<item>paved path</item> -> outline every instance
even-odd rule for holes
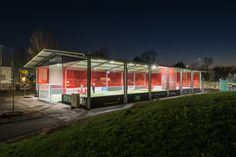
[[[34,97],[30,98],[23,98],[22,96],[18,96],[14,99],[16,99],[16,111],[23,111],[27,116],[21,119],[11,121],[11,120],[0,122],[0,143],[4,143],[8,141],[15,140],[31,134],[45,130],[55,129],[55,128],[70,124],[76,121],[90,117],[110,112],[132,107],[134,104],[119,105],[93,109],[88,111],[83,109],[75,109],[71,110],[70,106],[68,105],[58,103],[56,104],[52,104],[43,102]],[[11,111],[11,97],[0,97],[0,115],[6,112]],[[161,99],[159,100],[167,99],[171,99],[176,97],[170,97]]]
[[[113,106],[101,108],[93,109],[89,111],[82,109],[75,109],[71,110],[70,106],[63,104],[57,103],[59,104],[51,104],[42,102],[33,97],[31,98],[25,98],[18,96],[16,99],[16,111],[22,111],[28,114],[26,118],[10,120],[2,122],[0,120],[0,143],[3,143],[21,138],[28,135],[45,130],[55,129],[55,128],[70,124],[76,121],[83,119],[101,114],[119,110],[131,107],[132,104]],[[4,97],[6,98],[1,98],[0,105],[0,115],[7,111],[11,111],[11,102],[9,97]]]

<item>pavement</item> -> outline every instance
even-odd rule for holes
[[[4,114],[12,111],[12,97],[0,97],[0,138],[0,143],[4,143],[13,141],[29,136],[33,134],[42,132],[46,130],[51,130],[68,125],[79,120],[106,113],[124,109],[128,108],[133,106],[133,104],[129,104],[113,106],[106,107],[93,109],[88,111],[88,110],[77,108],[73,109],[68,105],[60,103],[52,104],[54,103],[49,103],[38,100],[38,98],[30,95],[26,97],[20,96],[15,96],[15,111],[20,112],[25,114],[18,116],[9,118],[5,118],[1,117]]]
[[[56,104],[41,101],[37,98],[33,96],[29,96],[25,97],[21,96],[15,96],[15,111],[25,113],[22,115],[17,117],[9,118],[2,118],[1,115],[8,112],[12,111],[12,97],[3,97],[2,98],[0,94],[0,143],[5,143],[15,141],[28,136],[31,136],[32,134],[45,132],[54,130],[58,128],[66,126],[77,121],[98,115],[111,112],[120,110],[132,107],[135,104],[128,104],[112,106],[92,109],[88,111],[88,110],[78,108],[72,109],[70,105],[59,103],[54,103]],[[170,97],[160,99],[158,100],[172,99],[180,96]],[[189,95],[182,95],[185,96],[191,96]],[[150,101],[145,101],[145,103]]]

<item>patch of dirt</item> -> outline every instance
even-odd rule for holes
[[[30,96],[24,96],[24,98],[33,98]]]
[[[8,112],[1,115],[0,116],[0,124],[12,123],[14,122],[26,120],[38,118],[44,117],[45,115],[44,113],[36,111],[35,113],[35,111],[29,112],[18,111],[14,112]]]
[[[0,118],[1,118],[5,119],[12,118],[16,117],[21,116],[25,113],[23,112],[18,111],[16,112],[8,112],[1,115]]]

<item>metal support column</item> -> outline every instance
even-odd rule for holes
[[[38,76],[38,67],[36,67],[35,70],[35,78],[36,80],[35,87],[37,94],[36,92],[37,95],[39,100],[39,89]]]
[[[151,65],[149,65],[148,68],[148,90],[149,100],[153,99],[152,98],[151,90],[152,84],[151,85],[152,81],[152,72]]]
[[[87,109],[91,109],[91,59],[89,56],[87,59]]]
[[[180,74],[180,95],[184,94],[183,93],[183,69],[181,67]]]
[[[128,103],[128,98],[127,94],[128,90],[128,73],[127,62],[124,62],[124,67],[123,78],[123,82],[124,96],[124,103]]]
[[[190,82],[191,88],[191,94],[194,94],[194,72],[195,71],[191,70],[191,84]]]
[[[199,86],[201,93],[202,91],[202,74],[203,73],[199,72]]]
[[[170,78],[168,77],[170,77],[169,72],[169,68],[167,68],[166,72],[167,72],[166,85],[167,97],[169,97],[169,82]]]
[[[133,75],[134,85],[134,90],[136,87],[136,76],[134,71]]]

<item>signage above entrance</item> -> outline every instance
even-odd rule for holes
[[[55,56],[49,59],[49,63],[53,64],[62,63],[62,57],[60,56]]]

